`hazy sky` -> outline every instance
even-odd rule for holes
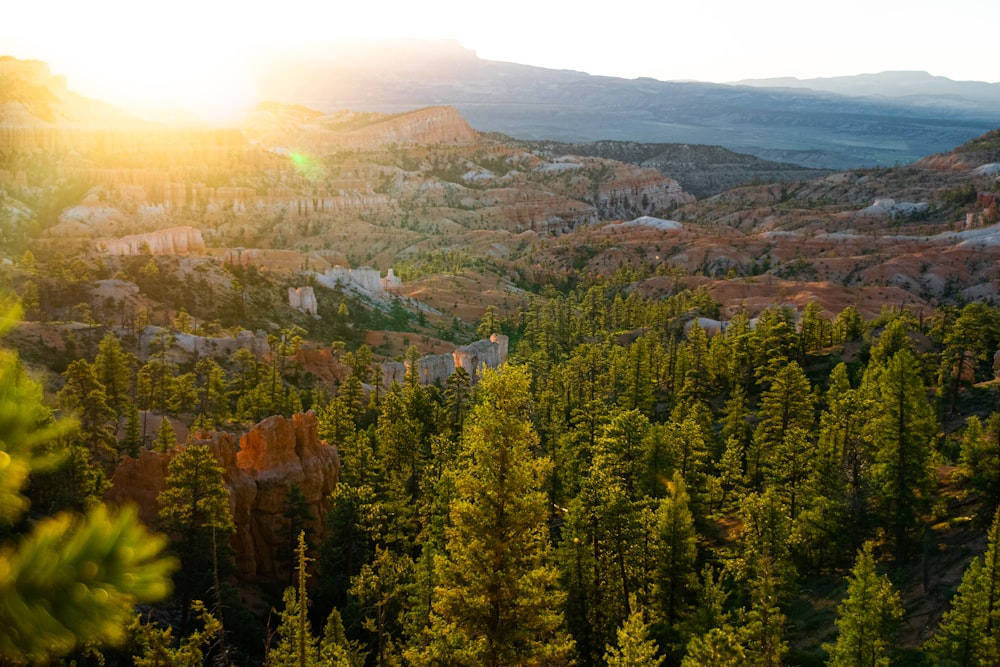
[[[469,0],[365,0],[357,3],[340,0],[277,0],[267,3],[243,0],[175,0],[155,3],[142,0],[30,0],[5,7],[0,18],[0,54],[49,61],[54,73],[67,75],[72,89],[121,104],[160,104],[194,96],[224,98],[231,104],[254,95],[247,62],[272,44],[354,38],[454,38],[483,58],[632,78],[687,79],[722,82],[775,76],[818,77],[896,70],[921,70],[955,79],[997,82],[1000,78],[996,31],[1000,23],[1000,3],[996,0],[842,0],[821,3],[809,0],[691,0],[681,3],[658,0],[621,0],[599,4],[578,0],[504,0],[496,2]]]

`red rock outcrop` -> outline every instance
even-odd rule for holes
[[[158,496],[165,488],[165,481],[170,455],[162,454],[149,450],[142,450],[138,458],[125,457],[118,465],[114,473],[111,486],[105,494],[104,500],[115,505],[133,504],[137,506],[141,520],[150,525],[155,525],[159,509]]]
[[[284,514],[292,487],[299,487],[312,516],[306,527],[316,541],[325,537],[325,515],[329,507],[329,497],[335,487],[340,465],[337,450],[320,442],[317,435],[317,421],[314,412],[295,414],[291,420],[278,416],[268,417],[240,439],[240,451],[236,455],[236,465],[254,481],[257,491],[251,512],[249,529],[254,551],[253,569],[258,577],[273,578],[281,574],[281,567],[276,558],[280,549],[287,545]]]
[[[238,576],[245,580],[275,580],[287,575],[288,564],[280,561],[279,554],[287,545],[284,514],[292,487],[299,487],[311,515],[306,527],[313,540],[319,543],[325,536],[325,515],[329,508],[329,498],[337,483],[340,463],[337,449],[318,440],[316,414],[308,412],[294,415],[291,420],[277,415],[263,420],[242,437],[238,449],[231,434],[220,432],[197,434],[190,442],[207,446],[224,471],[223,480],[230,493],[230,508],[237,530],[230,543],[234,549]],[[163,454],[143,449],[138,459],[126,457],[118,466],[104,500],[117,504],[132,503],[138,506],[142,520],[154,526],[159,510],[158,495],[164,490],[169,461],[179,450]]]

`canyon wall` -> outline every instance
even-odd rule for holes
[[[205,252],[206,246],[200,230],[189,226],[179,226],[147,233],[127,236],[116,239],[101,240],[99,243],[109,255],[132,255],[139,254],[147,250],[153,255],[200,253]]]

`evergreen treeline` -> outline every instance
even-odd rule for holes
[[[190,660],[250,661],[267,647],[266,664],[405,665],[995,665],[1000,655],[1000,573],[996,514],[1000,499],[1000,419],[994,395],[974,384],[993,378],[992,355],[1000,342],[1000,312],[979,302],[924,318],[894,309],[867,323],[852,306],[828,321],[813,303],[800,314],[777,306],[752,319],[739,313],[711,336],[696,318],[718,316],[718,306],[703,291],[683,291],[655,302],[608,284],[562,294],[549,290],[504,325],[515,345],[510,361],[501,371],[457,372],[442,386],[422,386],[413,363],[402,385],[365,395],[364,386],[376,380],[370,351],[362,346],[343,357],[354,372],[331,399],[311,392],[304,402],[318,412],[321,436],[340,450],[342,469],[322,545],[303,534],[295,548],[298,579],[275,606],[271,629],[244,638],[228,614],[225,540],[232,525],[219,519],[221,474],[194,445],[172,462],[160,525],[182,560],[175,596],[185,611],[179,645],[152,624],[134,624],[129,646],[138,664],[193,664]],[[267,359],[242,350],[223,364],[205,358],[181,373],[160,344],[142,365],[109,334],[94,358],[69,364],[58,400],[80,418],[76,434],[60,436],[73,464],[32,479],[32,498],[48,507],[68,507],[99,496],[113,462],[145,445],[138,411],[184,414],[205,428],[299,410],[304,400],[282,361],[298,343],[295,330],[276,335]],[[950,518],[945,483],[958,490],[980,533],[989,531],[985,555],[973,559],[938,628],[917,640],[907,629],[907,607],[927,581],[926,564],[938,548],[936,523]],[[810,631],[800,627],[814,584],[840,581],[839,605]],[[290,549],[304,521],[289,498]],[[176,446],[165,422],[152,447]]]

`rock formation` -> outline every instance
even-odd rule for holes
[[[206,245],[199,230],[189,226],[179,226],[143,234],[132,235],[112,240],[105,240],[100,243],[107,252],[113,255],[132,255],[139,254],[146,249],[153,255],[199,253],[205,251]]]
[[[443,382],[456,371],[456,362],[454,354],[439,354],[425,356],[418,360],[417,365],[418,373],[422,384],[429,385],[438,382]]]
[[[417,363],[418,373],[421,383],[427,385],[444,382],[459,368],[465,369],[474,382],[478,379],[482,366],[495,370],[507,360],[509,340],[507,336],[493,333],[489,339],[483,339],[455,349],[451,354],[430,355],[420,358]],[[403,362],[389,361],[382,364],[382,385],[388,388],[394,383],[402,384],[408,367]]]
[[[379,270],[366,267],[352,269],[341,266],[335,266],[322,273],[316,274],[316,278],[319,283],[327,287],[334,288],[339,283],[346,286],[352,286],[370,294],[379,295],[385,293],[397,292],[402,286],[401,280],[389,269],[386,277],[382,277]]]
[[[392,386],[392,384],[401,384],[405,381],[406,366],[403,362],[391,361],[382,363],[382,385],[387,388]]]
[[[219,432],[197,434],[190,442],[206,446],[224,470],[223,480],[230,493],[230,507],[237,530],[231,541],[235,552],[237,574],[243,580],[283,580],[287,575],[289,565],[276,557],[288,547],[284,514],[292,487],[298,487],[306,501],[311,516],[305,526],[315,544],[325,537],[325,516],[329,508],[329,497],[336,485],[340,466],[337,450],[318,440],[316,414],[308,412],[294,415],[291,420],[278,416],[269,417],[255,426],[240,439],[238,449],[231,434]],[[165,488],[168,463],[177,451],[163,454],[144,449],[137,460],[127,457],[118,465],[104,500],[115,504],[132,503],[137,504],[142,520],[155,526],[159,509],[157,497]]]
[[[318,305],[314,291],[311,286],[303,286],[298,288],[288,287],[288,293],[289,303],[291,307],[298,309],[304,312],[315,316],[318,312]]]
[[[453,353],[456,367],[460,367],[466,370],[474,382],[478,379],[482,366],[492,369],[497,368],[506,361],[508,349],[508,337],[501,334],[492,334],[490,338],[477,341],[468,345],[457,348]]]
[[[328,250],[312,251],[304,253],[295,250],[252,248],[236,247],[238,248],[208,248],[206,254],[220,259],[223,264],[238,266],[252,266],[269,271],[298,272],[304,268],[315,271],[325,271],[336,265],[345,265],[347,261],[343,254]]]
[[[173,339],[173,346],[167,350],[167,357],[172,361],[182,363],[189,361],[193,357],[211,356],[216,358],[228,357],[240,349],[248,349],[260,358],[267,355],[270,350],[266,333],[259,331],[255,333],[245,330],[240,331],[235,337],[208,337],[191,334],[171,332],[167,329],[151,325],[146,327],[140,335],[140,359],[147,359],[154,340],[159,336],[167,336]]]
[[[875,200],[872,205],[863,209],[857,213],[857,217],[886,218],[895,219],[899,217],[906,217],[926,212],[929,208],[929,204],[925,202],[913,203],[915,202],[898,202],[891,198],[881,198]]]
[[[684,191],[678,182],[653,169],[630,167],[617,167],[614,171],[614,176],[609,182],[600,184],[597,200],[597,205],[603,219],[628,218],[638,215],[649,215],[673,206],[694,201],[694,197]]]
[[[291,420],[278,416],[268,417],[240,439],[240,448],[235,457],[237,467],[251,478],[257,487],[254,504],[250,513],[249,538],[254,550],[254,563],[244,562],[247,571],[252,567],[258,577],[272,578],[282,573],[285,567],[276,560],[276,556],[288,543],[284,515],[292,487],[298,487],[307,504],[311,516],[305,527],[316,544],[326,535],[325,516],[329,508],[329,499],[337,482],[340,464],[337,449],[318,441],[316,413],[310,412],[295,414]]]
[[[381,279],[383,292],[393,294],[398,293],[402,286],[402,282],[400,278],[395,275],[393,269],[390,267],[387,271],[387,275]]]

